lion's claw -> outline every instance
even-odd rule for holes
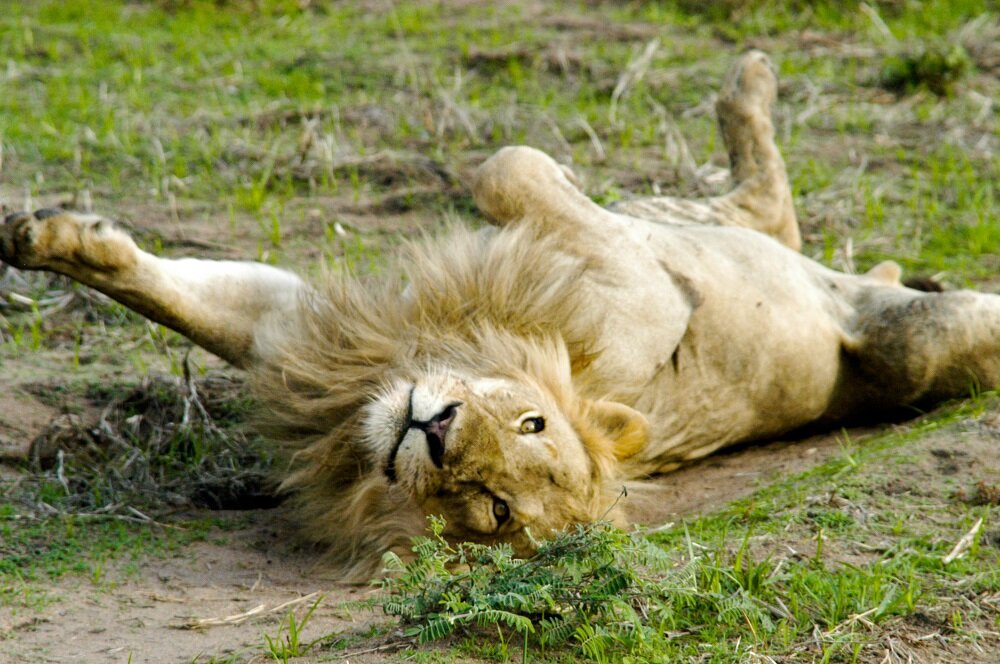
[[[0,228],[0,260],[16,267],[21,267],[17,258],[19,253],[18,249],[20,237],[23,235],[26,222],[30,221],[30,215],[21,211],[8,214],[4,217],[3,224]]]
[[[3,223],[6,224],[12,223],[16,221],[22,217],[29,216],[28,212],[20,211],[16,211],[7,214],[4,218]]]

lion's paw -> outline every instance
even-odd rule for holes
[[[0,226],[0,260],[20,269],[52,269],[87,258],[81,252],[88,237],[99,234],[109,223],[97,217],[81,216],[59,209],[42,209],[33,213],[15,212],[7,215]]]
[[[55,211],[47,210],[40,210],[34,214],[21,211],[8,214],[0,227],[0,260],[20,269],[31,269],[43,267],[45,263],[44,256],[39,252],[38,241],[42,224],[47,217],[52,215]]]
[[[773,63],[764,52],[753,50],[742,55],[731,67],[724,82],[719,99],[720,108],[731,109],[738,112],[749,113],[759,112],[769,115],[771,107],[777,97],[777,79]]]

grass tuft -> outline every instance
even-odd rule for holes
[[[654,546],[649,540],[600,523],[576,529],[541,544],[536,555],[526,560],[514,558],[508,547],[448,543],[441,537],[442,523],[432,519],[432,535],[415,541],[415,560],[405,564],[390,553],[387,557],[388,568],[398,575],[383,581],[383,610],[402,619],[406,634],[422,644],[458,635],[491,651],[498,636],[508,658],[517,647],[524,662],[529,655],[568,652],[592,661],[675,661],[704,654],[704,645],[712,642],[716,657],[743,658],[753,653],[792,654],[812,638],[822,659],[844,655],[865,639],[858,629],[914,611],[920,584],[897,570],[898,563],[887,560],[880,564],[828,568],[821,560],[822,527],[817,535],[817,556],[779,562],[750,555],[751,531],[747,530],[738,549],[706,547],[687,536],[678,548]]]
[[[261,507],[275,503],[267,477],[271,456],[259,439],[245,435],[242,426],[251,408],[241,383],[222,375],[210,375],[196,382],[189,375],[184,378],[159,377],[146,379],[134,386],[109,388],[99,384],[89,386],[87,397],[102,408],[95,422],[72,413],[58,416],[32,443],[30,461],[36,471],[18,488],[19,501],[37,514],[90,514],[117,515],[147,520],[189,506],[217,509]]]
[[[971,60],[967,52],[960,45],[948,44],[925,45],[908,52],[889,57],[882,71],[881,82],[886,88],[898,92],[912,93],[923,88],[939,96],[950,96],[954,94],[957,83],[967,76],[971,69]]]

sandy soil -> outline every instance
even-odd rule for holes
[[[249,513],[250,527],[226,535],[225,541],[199,542],[165,558],[152,557],[139,561],[134,568],[126,560],[110,563],[99,583],[89,578],[64,578],[47,586],[48,593],[60,599],[41,611],[0,609],[0,632],[7,635],[0,662],[128,662],[189,662],[203,655],[220,657],[234,655],[238,661],[263,660],[264,634],[277,638],[290,610],[300,618],[317,599],[323,598],[301,636],[308,641],[333,631],[357,631],[377,617],[366,611],[356,616],[337,608],[342,602],[364,598],[371,590],[364,587],[335,586],[313,568],[313,557],[287,550],[282,535],[270,526],[275,514]],[[202,623],[214,619],[224,624],[209,626]]]

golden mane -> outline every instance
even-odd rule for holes
[[[453,227],[443,239],[412,242],[404,246],[399,259],[374,279],[348,274],[328,274],[299,302],[299,328],[278,330],[268,338],[279,340],[268,355],[280,359],[250,373],[255,395],[264,408],[260,429],[289,453],[281,488],[291,493],[296,513],[310,539],[329,544],[331,561],[349,578],[371,578],[382,551],[404,546],[425,527],[424,517],[402,490],[388,482],[362,441],[359,411],[394,379],[410,380],[416,374],[434,369],[465,370],[478,375],[508,377],[529,374],[552,392],[569,411],[577,410],[570,387],[570,367],[585,366],[591,355],[584,329],[571,327],[571,320],[579,326],[577,283],[589,267],[586,260],[569,254],[551,238],[538,237],[527,223],[515,228],[474,231]],[[606,472],[612,466],[610,454],[593,449],[595,471]]]

